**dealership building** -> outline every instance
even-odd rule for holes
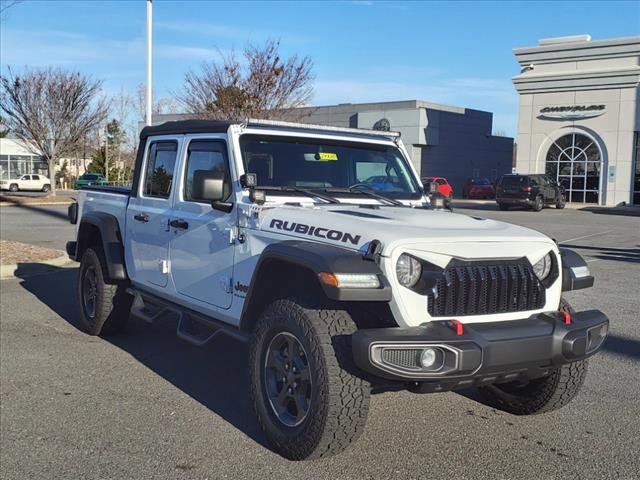
[[[521,68],[521,73],[512,79],[519,96],[519,120],[518,124],[516,169],[518,173],[546,173],[565,187],[570,202],[612,206],[623,204],[640,204],[640,36],[592,41],[589,35],[541,39],[537,46],[514,49],[514,54]]]
[[[489,112],[416,100],[366,103],[350,103],[328,106],[305,107],[294,110],[296,120],[304,123],[355,128],[398,131],[415,167],[421,176],[444,176],[452,185],[456,193],[460,195],[464,183],[471,177],[485,177],[492,180],[512,171],[513,157],[513,138],[492,135],[493,114]],[[154,123],[188,118],[183,114],[154,115]]]

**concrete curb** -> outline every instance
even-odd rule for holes
[[[71,261],[66,253],[65,254],[50,260],[43,260],[38,262],[18,264],[2,265],[0,267],[0,279],[20,278],[24,275],[29,276],[47,272],[56,267],[67,267],[76,262]],[[22,269],[20,277],[15,274],[18,273],[19,268]]]

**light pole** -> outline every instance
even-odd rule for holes
[[[146,125],[152,125],[152,0],[147,0],[147,61],[146,94],[146,110],[145,121]]]

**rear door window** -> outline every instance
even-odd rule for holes
[[[173,181],[178,146],[176,141],[158,141],[152,143],[149,148],[145,176],[145,180],[143,186],[143,195],[149,197],[168,198],[170,194]]]

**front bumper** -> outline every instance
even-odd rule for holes
[[[389,380],[410,381],[430,384],[435,391],[456,389],[479,385],[511,381],[521,378],[535,378],[546,375],[553,367],[587,358],[597,352],[602,345],[608,332],[609,319],[596,309],[571,314],[569,321],[562,312],[542,313],[523,320],[467,324],[459,326],[447,321],[435,321],[420,327],[359,330],[352,335],[353,356],[358,367],[374,377]],[[424,369],[420,361],[420,354],[428,348],[435,349],[437,361],[433,367]]]

